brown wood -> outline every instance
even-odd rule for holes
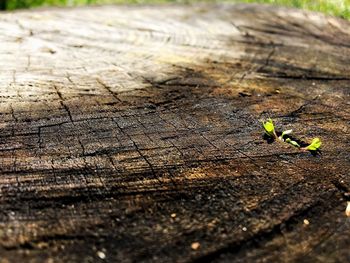
[[[315,13],[258,5],[206,5],[172,6],[99,7],[29,11],[0,14],[0,93],[1,97],[0,162],[0,262],[99,262],[206,262],[350,262],[350,224],[345,212],[350,184],[349,126],[350,114],[350,22]],[[323,140],[322,155],[315,156],[284,144],[267,144],[262,138],[261,120],[268,117],[274,118],[278,130],[293,129],[295,137],[309,143],[314,136]]]

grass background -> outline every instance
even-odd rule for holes
[[[267,3],[299,8],[309,10],[318,11],[350,20],[350,0],[225,0],[204,0],[208,2],[230,2]],[[119,4],[158,3],[192,3],[197,0],[0,0],[0,8],[11,10],[21,8],[28,8],[42,6],[72,6],[92,4],[108,4],[115,3]]]

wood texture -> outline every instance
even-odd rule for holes
[[[260,262],[350,262],[350,221],[344,214],[350,186],[349,126],[350,114],[350,22],[314,13],[259,5],[207,5],[177,6],[96,7],[75,9],[54,9],[0,14],[0,170],[0,262]],[[268,144],[263,140],[260,120],[269,117],[274,118],[278,130],[292,129],[298,139],[308,142],[314,137],[320,137],[324,143],[321,156],[314,156],[283,144]]]

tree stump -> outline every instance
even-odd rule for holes
[[[350,22],[310,12],[260,5],[203,5],[115,6],[25,11],[0,14],[1,169],[0,182],[0,250],[2,262],[185,262],[281,262],[349,262],[350,222],[345,213],[350,183],[349,127],[350,113]],[[283,143],[266,143],[262,138],[261,120],[269,117],[274,120],[278,130],[293,129],[295,137],[307,143],[315,136],[323,140],[322,155],[315,156]]]

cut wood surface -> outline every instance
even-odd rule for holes
[[[0,14],[0,249],[0,262],[249,262],[350,262],[350,222],[345,213],[350,183],[349,125],[350,117],[350,23],[344,20],[298,10],[258,5],[202,5],[189,6],[115,6],[25,11]],[[269,117],[274,120],[278,131],[293,129],[295,137],[307,143],[317,136],[323,141],[322,155],[315,156],[282,143],[268,144],[262,137],[261,120]]]

